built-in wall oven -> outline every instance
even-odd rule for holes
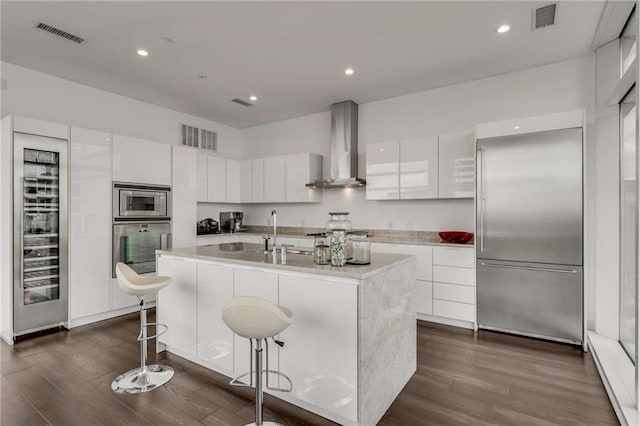
[[[170,248],[171,244],[171,188],[161,186],[114,183],[113,194],[113,236],[112,275],[115,279],[115,265],[119,262],[123,262],[140,274],[155,272],[156,264],[156,250]]]

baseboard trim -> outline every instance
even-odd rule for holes
[[[463,328],[471,329],[476,331],[476,327],[475,323],[442,317],[432,315],[417,313],[417,319],[423,321],[433,322]]]
[[[139,311],[139,305],[135,305],[123,308],[98,314],[79,318],[70,320],[68,324],[69,329],[90,324],[93,323],[106,320],[125,315],[135,312]],[[145,304],[147,308],[152,308],[156,306],[156,301],[146,302]]]

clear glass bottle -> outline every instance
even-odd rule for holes
[[[344,266],[347,261],[347,231],[351,229],[351,223],[347,217],[349,213],[347,212],[332,212],[329,213],[331,217],[326,226],[327,230],[330,234],[330,262],[332,266]]]
[[[367,231],[353,231],[348,236],[349,240],[350,255],[347,264],[366,265],[371,263],[371,247]]]
[[[330,262],[330,237],[326,234],[315,234],[313,260],[315,264],[322,265],[328,265]]]

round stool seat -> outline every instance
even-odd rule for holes
[[[116,275],[119,286],[125,293],[136,296],[143,296],[163,288],[170,284],[172,280],[171,277],[161,276],[142,276],[138,274],[131,268],[122,262],[118,262],[116,265]]]
[[[222,318],[226,325],[235,333],[243,337],[253,339],[264,339],[275,336],[290,326],[293,320],[293,314],[291,310],[287,308],[277,306],[261,298],[245,296],[240,296],[232,299],[226,304],[223,310]]]

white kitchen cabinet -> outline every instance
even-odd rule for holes
[[[251,160],[252,175],[251,194],[251,201],[255,203],[258,202],[265,202],[264,173],[264,166],[265,162],[263,158]]]
[[[475,248],[472,246],[468,246],[464,247],[435,247],[433,250],[433,265],[449,266],[465,268],[475,268],[476,261],[475,252]]]
[[[234,358],[233,354],[234,334],[222,320],[222,314],[225,304],[233,298],[234,288],[234,272],[233,268],[212,264],[198,263],[197,272],[197,357],[209,364],[233,373],[234,367]]]
[[[217,202],[222,203],[226,202],[226,160],[227,159],[210,155],[207,159],[207,202]]]
[[[70,135],[70,201],[69,212],[70,216],[69,237],[69,302],[70,316],[72,320],[109,311],[110,307],[111,277],[111,230],[112,226],[111,207],[112,182],[111,177],[112,158],[111,153],[111,135],[107,133],[72,127]]]
[[[238,268],[234,270],[234,297],[243,296],[250,296],[262,298],[276,305],[279,305],[278,290],[278,274],[264,271]],[[249,371],[250,347],[249,340],[234,334],[234,371],[237,375]],[[278,346],[272,343],[269,347],[270,364],[274,366],[278,366]],[[274,381],[273,383],[278,383],[278,376],[272,374],[269,379]]]
[[[208,202],[208,155],[202,153],[198,153],[197,158],[197,202]]]
[[[372,252],[393,253],[397,254],[416,255],[416,279],[428,281],[432,281],[432,257],[433,249],[431,246],[421,245],[406,245],[398,244],[376,243],[371,243]]]
[[[450,301],[435,299],[434,297],[433,304],[433,315],[456,320],[470,322],[475,322],[476,316],[476,306],[472,304],[454,302]]]
[[[197,221],[197,167],[198,159],[197,150],[193,148],[173,145],[172,171],[172,247],[192,247],[196,245],[196,230],[195,225]]]
[[[473,198],[475,194],[475,137],[473,131],[441,135],[439,137],[439,198]]]
[[[171,185],[171,145],[163,143],[159,143],[151,141],[119,135],[113,135],[112,161],[113,173],[113,181],[124,182],[153,184],[156,185]]]
[[[171,324],[168,330],[161,338],[161,342],[189,355],[197,355],[197,263],[190,260],[168,256],[160,256],[157,263],[158,275],[168,276],[172,278],[172,283],[159,291],[158,298],[157,322]]]
[[[314,278],[284,275],[280,275],[280,304],[292,310],[294,314],[294,322],[280,334],[280,339],[286,343],[280,350],[280,370],[290,378],[297,397],[355,422],[357,421],[358,355],[357,305],[358,307],[357,287]]]
[[[322,192],[318,189],[311,189],[305,186],[308,183],[314,182],[322,178],[322,156],[311,153],[303,153],[297,154],[287,155],[285,160],[286,174],[286,202],[318,202],[322,201]]]
[[[238,160],[226,159],[226,195],[225,202],[230,203],[240,203],[240,163]]]
[[[441,300],[445,300],[476,305],[476,289],[472,286],[433,282],[433,298]]]
[[[416,312],[422,314],[432,314],[433,290],[433,283],[430,281],[416,280],[416,284],[414,298]]]
[[[252,160],[244,160],[240,162],[239,179],[240,185],[239,198],[239,202],[244,203],[248,203],[252,202]]]
[[[400,141],[393,141],[391,142],[368,144],[366,152],[366,178],[367,182],[366,191],[366,200],[395,200],[399,199],[400,189],[400,176],[399,172],[400,150]]]
[[[438,136],[400,140],[400,199],[432,199],[438,197]]]
[[[264,197],[266,202],[277,203],[286,202],[286,156],[277,156],[275,157],[269,157],[264,159]]]
[[[446,266],[434,265],[433,270],[433,281],[470,286],[475,286],[476,282],[476,276],[475,269],[471,268],[463,268]]]
[[[210,236],[201,236],[197,237],[196,244],[198,246],[202,246],[214,244],[219,244],[223,242],[222,239],[222,235],[212,235]]]

